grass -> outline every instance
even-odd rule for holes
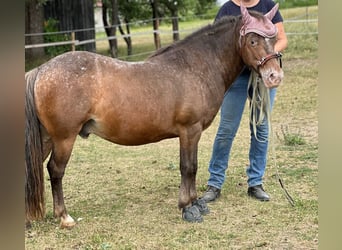
[[[300,132],[296,132],[294,133],[289,131],[288,127],[284,128],[285,127],[281,127],[282,139],[284,144],[288,146],[303,145],[305,144],[305,139],[301,136]]]
[[[270,148],[268,165],[263,184],[271,197],[271,201],[266,203],[258,202],[247,197],[246,193],[247,187],[245,170],[248,163],[249,131],[247,110],[246,109],[232,149],[230,164],[221,197],[217,202],[208,204],[212,213],[204,217],[204,223],[194,224],[183,222],[177,205],[180,176],[178,167],[179,157],[179,148],[178,139],[165,140],[158,143],[134,147],[126,147],[113,144],[93,136],[86,140],[77,139],[64,179],[65,202],[69,212],[78,222],[75,228],[68,230],[59,229],[58,222],[52,217],[52,201],[50,184],[46,172],[46,181],[47,217],[42,221],[34,222],[31,229],[25,231],[26,249],[181,249],[318,249],[318,145],[317,84],[318,65],[317,54],[317,40],[315,36],[310,36],[309,44],[305,37],[289,36],[289,48],[285,51],[283,64],[285,75],[284,84],[278,88],[272,119],[273,132]],[[198,193],[203,194],[208,177],[207,169],[211,154],[212,146],[219,120],[218,115],[211,126],[203,133],[199,144],[197,184]],[[294,208],[288,203],[277,180],[278,171],[288,191],[296,202]]]

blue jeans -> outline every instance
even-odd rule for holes
[[[229,156],[234,138],[237,132],[241,119],[247,98],[247,90],[249,78],[249,74],[242,73],[235,81],[230,88],[225,94],[223,102],[221,107],[220,122],[213,146],[213,151],[208,170],[210,174],[208,185],[221,189],[226,177],[226,171],[228,167]],[[268,131],[269,133],[267,119],[264,119],[263,123],[257,126],[257,140],[254,135],[252,126],[250,124],[251,138],[249,156],[249,165],[246,171],[248,179],[247,182],[249,187],[250,187],[262,184],[262,179],[265,171],[266,165],[268,145]],[[270,99],[271,109],[272,109],[276,92],[276,88],[270,89]]]

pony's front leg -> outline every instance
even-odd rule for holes
[[[181,179],[181,183],[179,193],[179,200],[178,204],[179,208],[189,207],[195,199],[196,200],[197,196],[196,187],[197,162],[196,156],[198,154],[195,151],[180,147],[180,165]],[[197,152],[197,145],[195,150]]]
[[[184,220],[191,222],[203,222],[202,214],[208,213],[201,208],[206,207],[205,203],[201,205],[196,201],[197,197],[196,186],[197,162],[197,158],[198,144],[201,134],[201,129],[192,128],[184,130],[180,137],[180,161],[181,183],[179,193],[179,200],[178,205],[182,210],[182,216]]]
[[[62,185],[62,181],[67,163],[70,157],[73,144],[73,142],[69,142],[64,141],[63,143],[55,143],[47,166],[50,178],[53,200],[54,216],[60,219],[60,228],[72,228],[76,224],[72,217],[68,214],[64,202],[63,189]]]

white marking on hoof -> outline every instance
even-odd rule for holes
[[[69,228],[67,229],[73,228],[76,224],[76,223],[73,218],[69,215],[65,216],[67,217],[61,217],[60,229],[61,228]]]

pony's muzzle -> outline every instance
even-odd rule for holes
[[[281,84],[284,77],[284,74],[282,69],[280,68],[277,70],[271,68],[271,69],[262,70],[261,68],[260,72],[261,76],[266,87],[269,88],[273,88],[277,87]]]

